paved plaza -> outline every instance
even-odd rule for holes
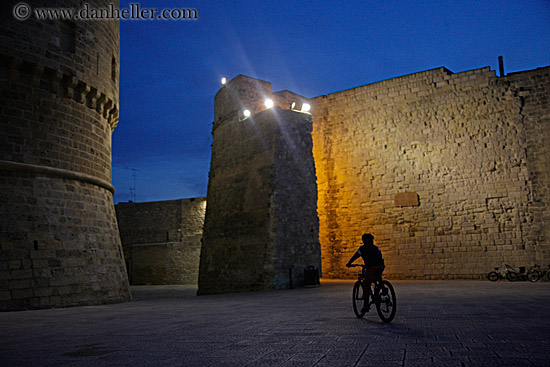
[[[550,366],[550,283],[467,281],[393,281],[398,301],[397,316],[391,324],[382,323],[373,309],[363,320],[355,318],[351,305],[352,281],[324,281],[320,288],[228,294],[196,297],[196,286],[150,286],[132,287],[134,301],[126,304],[0,313],[0,366],[281,366]]]

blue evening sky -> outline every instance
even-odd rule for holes
[[[550,65],[550,0],[458,1],[427,0],[411,1],[370,0],[337,2],[325,1],[223,1],[182,0],[178,1],[139,1],[141,8],[196,8],[200,16],[197,20],[121,20],[120,117],[112,142],[113,184],[116,188],[115,203],[130,201],[135,178],[135,201],[140,202],[206,196],[212,139],[213,101],[222,77],[232,78],[242,74],[270,81],[274,91],[287,89],[308,97],[312,97],[442,66],[456,73],[486,66],[498,71],[497,57],[502,54],[506,72],[520,71]],[[121,9],[138,1],[121,1]]]

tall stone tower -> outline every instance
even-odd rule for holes
[[[15,18],[27,14],[25,9],[14,9],[15,0],[2,4],[0,31],[0,119],[0,310],[14,310],[121,302],[131,299],[112,199],[114,189],[111,184],[111,134],[118,120],[119,26],[118,20],[85,21],[79,20],[37,20],[30,8],[29,18],[23,21]],[[74,0],[54,3],[65,8],[81,9],[81,1]],[[88,1],[89,8],[107,8],[112,1]],[[52,6],[50,1],[32,1],[33,8]]]
[[[317,190],[312,148],[312,122],[310,114],[298,111],[307,100],[302,97],[287,91],[272,93],[270,83],[240,75],[222,87],[215,97],[215,120],[213,124],[213,146],[199,275],[199,294],[286,288],[303,283],[304,268],[309,265],[320,267],[320,247],[318,241]],[[268,98],[275,104],[270,108],[263,103]]]

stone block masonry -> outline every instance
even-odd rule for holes
[[[314,153],[319,194],[318,205],[324,276],[331,278],[353,277],[354,273],[345,269],[344,264],[359,245],[362,232],[371,232],[385,255],[388,277],[425,279],[480,278],[489,270],[506,262],[519,266],[550,262],[549,241],[550,166],[549,119],[550,67],[498,77],[488,67],[455,74],[443,67],[355,88],[312,99]]]
[[[524,122],[526,149],[526,163],[529,176],[528,184],[530,188],[529,204],[530,218],[530,231],[525,233],[525,242],[527,246],[534,247],[536,253],[535,258],[542,263],[547,263],[550,256],[550,248],[548,244],[550,240],[550,102],[550,67],[536,70],[510,74],[504,79],[515,91],[522,102],[522,117]]]
[[[215,101],[215,120],[213,126],[213,148],[208,190],[208,198],[200,262],[199,285],[199,294],[286,288],[303,284],[303,269],[309,265],[320,266],[320,250],[318,242],[318,221],[316,209],[317,194],[312,151],[311,115],[289,110],[290,98],[302,103],[304,98],[286,91],[271,94],[271,83],[240,75],[229,82],[217,93]],[[266,110],[263,104],[265,98],[272,98],[276,106]],[[244,118],[243,109],[251,110],[252,116]]]
[[[85,22],[28,20],[23,22],[16,20],[10,12],[16,1],[8,1],[4,8],[9,10],[0,15],[0,191],[0,310],[15,310],[121,302],[131,300],[112,198],[114,190],[111,184],[111,134],[118,120],[119,21]],[[90,1],[90,7],[104,7],[110,5],[105,1]],[[79,1],[65,1],[63,6],[77,8],[81,5]],[[36,1],[32,6],[47,6],[46,1]]]
[[[198,278],[200,251],[206,204],[206,198],[197,198],[141,203],[121,203],[115,206],[129,279],[131,284],[139,285],[150,284],[158,285],[169,284],[197,284]]]

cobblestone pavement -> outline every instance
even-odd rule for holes
[[[0,313],[0,366],[295,366],[550,366],[550,283],[467,281],[394,281],[398,303],[397,316],[391,324],[383,324],[373,310],[363,319],[355,318],[351,305],[352,281],[326,281],[318,288],[195,297],[196,288],[188,286],[133,287],[134,302],[124,304],[32,311]]]

